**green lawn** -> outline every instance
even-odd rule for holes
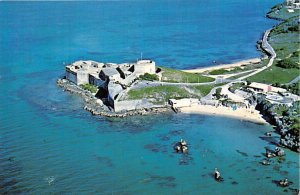
[[[199,74],[183,72],[183,71],[173,69],[164,67],[159,67],[161,68],[163,72],[162,75],[162,81],[165,82],[184,83],[199,83],[210,82],[214,81],[214,79],[209,77],[203,76]]]
[[[255,64],[250,64],[252,65],[249,64],[242,67],[236,67],[229,70],[227,69],[221,69],[213,70],[209,72],[210,75],[214,75],[229,74],[237,73],[249,70],[254,69],[260,68],[264,66],[268,63],[268,60],[263,60],[259,63]]]
[[[194,88],[197,92],[201,94],[202,97],[206,96],[215,86],[216,85],[202,85],[200,86],[194,86]]]
[[[277,56],[277,58],[283,59],[284,58],[291,58],[291,60],[299,62],[299,52],[300,48],[299,45],[300,43],[299,36],[298,17],[292,17],[287,20],[283,22],[273,29],[270,34],[269,42],[276,52]]]
[[[224,85],[227,83],[223,83],[221,84],[216,84],[208,85],[204,85],[194,86],[193,89],[200,94],[201,94],[201,97],[203,97],[210,93],[211,90],[215,87]]]
[[[218,70],[213,70],[208,73],[211,75],[218,75],[225,74],[229,72],[229,70],[223,69],[216,69]]]
[[[294,56],[293,53],[300,49],[299,46],[300,43],[299,38],[299,33],[297,32],[289,32],[291,33],[287,33],[273,34],[269,40],[269,42],[276,52],[277,56],[277,58],[284,59],[282,58],[293,57],[291,58],[295,61],[299,60],[300,59],[296,57],[298,56]]]
[[[134,100],[137,99],[148,98],[152,98],[156,100],[156,102],[165,102],[172,98],[176,99],[183,98],[195,97],[195,95],[190,94],[187,90],[181,87],[175,86],[169,86],[165,85],[167,86],[160,86],[150,87],[146,87],[141,89],[131,90],[128,93],[128,99]]]
[[[96,93],[98,91],[98,87],[94,85],[90,84],[81,84],[83,85],[79,85],[85,90],[87,90],[91,92],[92,93]]]
[[[287,69],[288,68],[283,68],[276,66],[277,62],[281,59],[289,58],[293,62],[299,64],[299,54],[300,48],[299,31],[298,24],[299,10],[294,13],[288,13],[285,8],[279,5],[274,7],[273,11],[281,7],[281,8],[278,12],[277,16],[279,16],[286,20],[280,24],[273,29],[270,33],[269,42],[274,49],[277,55],[273,65],[269,68],[260,73],[257,74],[247,79],[249,81],[263,82],[264,83],[273,84],[277,83],[282,84],[288,83],[299,75],[299,69],[295,68]]]
[[[300,11],[300,10],[293,10],[296,12],[290,13],[286,10],[288,9],[284,7],[283,4],[279,4],[279,5],[274,6],[268,14],[268,16],[274,18],[278,19],[285,20],[292,17],[297,16],[299,15]]]
[[[254,70],[249,72],[244,73],[240,73],[240,74],[233,76],[227,78],[229,79],[233,79],[231,80],[237,79],[244,76],[248,75],[253,72],[256,70]]]
[[[274,65],[272,65],[272,66],[265,70],[253,76],[246,79],[247,81],[254,82],[260,82],[270,84],[280,83],[281,84],[288,83],[299,75],[299,69],[294,69],[296,68],[290,69],[286,69],[278,67]]]

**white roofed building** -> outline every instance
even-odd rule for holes
[[[146,73],[153,74],[155,74],[156,70],[155,62],[151,60],[141,60],[137,62],[134,66],[134,72],[138,75],[142,75]]]
[[[300,9],[300,0],[286,0],[286,4],[287,8],[294,9]]]
[[[270,85],[261,83],[253,82],[249,85],[248,84],[248,88],[252,89],[256,92],[265,92],[263,93],[270,92],[277,92],[275,93],[282,92],[280,93],[286,92],[286,89],[281,88],[277,87],[274,87]]]

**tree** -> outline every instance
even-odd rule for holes
[[[279,67],[288,69],[295,68],[299,68],[299,65],[295,62],[290,59],[285,59],[278,61],[276,65]]]
[[[219,99],[221,98],[221,91],[222,89],[221,88],[217,88],[215,94],[216,98]]]
[[[289,27],[288,26],[288,30],[291,31],[299,31],[299,26],[297,25]]]
[[[146,80],[150,81],[159,80],[159,79],[158,75],[154,74],[145,73],[145,74],[140,76],[139,78],[142,80]]]

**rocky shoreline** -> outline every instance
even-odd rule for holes
[[[280,141],[277,145],[288,148],[293,151],[300,153],[299,130],[295,132],[292,127],[293,123],[291,120],[291,116],[293,116],[293,113],[297,113],[299,109],[295,103],[294,103],[292,107],[288,109],[286,116],[280,116],[274,111],[276,110],[278,106],[276,105],[272,105],[266,101],[264,97],[260,96],[256,99],[257,106],[256,107],[257,111],[258,110],[265,116],[267,120],[270,124],[275,126],[275,129],[277,133],[281,136]],[[284,4],[279,4],[278,6],[274,6],[267,14],[266,16],[267,18],[280,21],[280,22],[285,21],[285,19],[270,15],[274,12],[278,11],[283,8]],[[271,31],[272,32],[277,26],[281,24],[281,23],[274,25]]]
[[[278,114],[274,111],[277,109],[278,105],[273,105],[268,102],[264,97],[260,96],[256,97],[255,96],[256,102],[256,109],[259,110],[270,124],[275,126],[275,130],[281,137],[279,142],[278,145],[281,146],[291,149],[291,150],[299,153],[300,152],[299,133],[298,135],[293,131],[291,126],[292,124],[290,120],[290,116],[289,115],[285,116],[278,116]],[[293,106],[289,109],[291,114],[292,113],[298,108],[296,106]]]
[[[96,98],[94,94],[87,90],[85,90],[78,86],[65,79],[62,78],[57,80],[57,85],[67,91],[73,94],[77,94],[81,96],[85,102],[84,109],[90,112],[94,115],[97,115],[109,117],[119,117],[121,118],[129,116],[140,115],[146,115],[160,113],[172,112],[171,107],[169,106],[165,106],[152,108],[148,108],[136,110],[132,110],[124,112],[115,112],[109,107],[104,104],[103,103],[100,99]]]
[[[66,91],[68,91],[71,93],[77,94],[81,96],[85,102],[84,109],[88,111],[94,115],[98,115],[108,117],[117,117],[122,118],[130,116],[141,115],[145,115],[161,113],[173,112],[170,106],[157,107],[153,108],[148,108],[136,110],[132,110],[124,112],[114,112],[113,109],[105,105],[100,99],[96,98],[94,94],[87,90],[85,90],[78,86],[65,79],[57,79],[57,85],[61,87]],[[272,105],[261,96],[257,97],[253,96],[251,101],[256,106],[256,110],[260,111],[263,115],[267,122],[275,126],[276,132],[282,136],[278,145],[286,147],[296,152],[300,152],[299,145],[299,136],[294,135],[294,133],[290,129],[289,119],[287,121],[286,117],[282,118],[277,115],[274,111],[277,105]]]

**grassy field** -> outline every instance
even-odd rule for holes
[[[135,100],[133,99],[152,98],[156,100],[156,102],[165,102],[172,98],[176,99],[183,98],[197,97],[196,96],[191,94],[185,89],[181,87],[175,86],[157,86],[153,87],[146,87],[141,89],[131,90],[128,93],[128,99]]]
[[[224,69],[216,69],[218,70],[213,70],[208,73],[211,75],[218,75],[227,74],[229,74],[227,73],[231,71]]]
[[[277,58],[283,59],[284,58],[290,58],[295,61],[299,61],[299,49],[300,51],[299,45],[300,41],[299,40],[299,32],[298,21],[298,17],[293,17],[280,24],[271,31],[270,35],[269,42],[277,53]]]
[[[210,71],[208,74],[213,75],[217,75],[230,74],[237,73],[249,70],[254,69],[260,68],[264,66],[268,63],[268,60],[263,60],[259,63],[255,64],[247,65],[243,67],[236,67],[229,70],[227,69],[219,69]]]
[[[98,87],[94,85],[90,84],[81,84],[83,85],[79,85],[85,90],[87,90],[93,93],[96,93],[98,91]]]
[[[269,68],[253,76],[246,79],[247,81],[254,82],[260,82],[270,84],[280,83],[281,84],[288,83],[299,75],[299,69],[286,69],[278,67],[274,65]]]
[[[193,87],[195,91],[199,93],[199,95],[200,93],[202,97],[206,96],[216,85],[198,85],[200,86],[195,86]]]
[[[166,102],[170,99],[191,98],[200,98],[206,96],[213,88],[218,86],[225,85],[225,83],[220,84],[204,85],[186,87],[172,86],[160,86],[146,87],[141,89],[131,90],[128,92],[128,96],[126,99],[132,100],[139,99],[147,98],[151,98],[155,100],[155,103],[161,103]]]
[[[248,75],[253,72],[256,70],[254,70],[249,72],[239,74],[234,76],[228,77],[228,79],[233,79],[231,80],[237,79],[244,76]]]
[[[299,45],[300,44],[299,35],[298,19],[300,11],[296,9],[294,13],[287,13],[286,8],[279,6],[273,8],[273,12],[269,12],[269,16],[273,16],[275,14],[275,10],[279,9],[276,14],[277,18],[285,19],[285,21],[280,24],[273,29],[270,34],[269,42],[274,49],[277,55],[273,65],[269,68],[247,79],[249,81],[261,82],[271,84],[279,83],[280,84],[284,84],[289,82],[295,78],[299,75],[299,68],[282,68],[277,66],[278,61],[282,59],[290,59],[291,61],[299,64],[299,54],[300,50]]]
[[[203,76],[199,74],[183,72],[183,71],[173,69],[164,67],[159,67],[161,68],[163,72],[162,75],[162,81],[166,82],[183,83],[199,83],[210,82],[214,81],[214,79],[209,77]]]
[[[224,85],[227,83],[223,83],[221,84],[204,85],[194,86],[191,88],[201,95],[199,96],[202,97],[203,97],[209,94],[211,90],[215,87]]]
[[[294,13],[290,13],[286,10],[288,9],[284,7],[284,4],[280,4],[275,6],[274,7],[270,9],[272,10],[267,14],[267,15],[272,18],[283,20],[285,20],[295,16],[298,16],[300,12],[300,10],[295,10],[295,12]]]

